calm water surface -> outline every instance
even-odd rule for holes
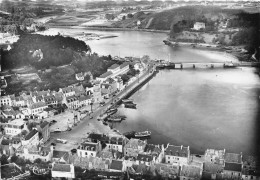
[[[232,152],[254,153],[255,130],[257,117],[258,105],[260,100],[257,92],[260,88],[259,78],[254,72],[254,68],[244,68],[240,69],[216,69],[212,70],[208,69],[184,70],[165,70],[161,71],[147,84],[131,97],[137,105],[137,110],[120,108],[120,112],[126,115],[127,119],[120,124],[113,125],[122,132],[137,130],[135,131],[152,130],[152,137],[148,141],[155,144],[169,143],[178,145],[182,144],[186,146],[190,146],[194,153],[201,153],[207,148],[225,148]],[[188,48],[174,48],[166,46],[161,42],[166,38],[166,34],[142,32],[132,32],[134,31],[120,32],[89,31],[82,29],[74,29],[69,31],[70,35],[82,33],[83,31],[101,34],[112,34],[119,37],[86,42],[91,46],[93,51],[103,55],[138,56],[146,54],[153,58],[169,59],[174,62],[208,62],[237,61],[227,54]],[[67,29],[56,29],[51,30],[61,31],[68,33]]]

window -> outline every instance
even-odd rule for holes
[[[91,153],[91,156],[93,156],[93,153]]]
[[[170,157],[167,158],[170,159]]]
[[[167,162],[170,163],[170,161]]]
[[[88,155],[87,151],[86,153],[85,151],[85,155]]]

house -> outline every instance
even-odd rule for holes
[[[46,102],[36,102],[38,103],[34,103],[29,106],[28,109],[29,114],[33,115],[37,114],[41,112],[44,112],[42,111],[48,107],[45,103]]]
[[[97,83],[93,84],[93,86],[92,97],[94,101],[95,102],[100,102],[104,99],[102,99],[101,90],[100,83]]]
[[[83,95],[79,96],[79,107],[81,107],[89,105],[91,102],[91,96],[87,95]]]
[[[60,163],[68,163],[69,161],[69,153],[66,151],[52,150],[52,161]]]
[[[58,104],[62,104],[62,103],[64,99],[63,93],[61,92],[55,92],[55,90],[52,94],[54,95]]]
[[[26,123],[22,120],[24,119],[16,119],[14,120],[9,122],[5,124],[5,125],[4,129],[6,134],[9,135],[14,136],[19,134],[24,130]]]
[[[143,154],[153,155],[152,156],[154,157],[155,161],[155,163],[160,163],[162,162],[164,157],[164,153],[160,147],[159,145],[147,144],[144,150]]]
[[[208,149],[205,152],[204,157],[206,162],[209,162],[219,164],[223,166],[224,166],[225,150],[225,149],[222,150]]]
[[[35,95],[37,96],[32,96],[33,101],[34,103],[41,102],[46,102],[44,101],[44,97],[42,94],[41,96]]]
[[[15,96],[14,106],[21,107],[26,105],[25,101],[23,97],[24,96],[17,96],[16,98]]]
[[[145,152],[144,151],[145,147],[147,143],[144,141],[138,139],[132,138],[131,138],[128,143],[124,146],[124,156],[137,157],[139,153]]]
[[[234,153],[226,153],[225,156],[224,168],[223,173],[224,178],[231,179],[241,179],[242,175],[242,153],[238,154]]]
[[[205,162],[203,165],[202,179],[209,180],[215,180],[222,179],[222,175],[223,169],[222,165],[210,162]]]
[[[54,105],[55,107],[58,103],[58,102],[55,96],[54,95],[51,95],[43,97],[44,101],[46,104],[46,105],[50,106],[48,105]]]
[[[117,76],[113,79],[116,81],[116,87],[118,91],[122,91],[125,87],[123,83],[123,79],[122,81],[121,77]]]
[[[1,106],[6,105],[12,106],[12,101],[9,95],[5,96],[1,96],[0,101]]]
[[[22,145],[25,146],[29,146],[38,145],[39,143],[39,134],[37,130],[34,129],[28,133],[25,137],[25,138],[22,139]]]
[[[257,166],[258,162],[257,164],[258,160],[257,162],[257,157],[246,155],[244,155],[243,158],[243,162],[242,175],[242,179],[245,180],[249,180],[251,179],[256,180],[258,178],[259,180],[260,174],[260,167]]]
[[[38,133],[39,131],[42,137],[42,142],[44,143],[50,139],[50,133],[49,126],[49,122],[45,121],[43,122],[39,125],[37,125],[37,126]]]
[[[109,71],[113,73],[113,75],[121,71],[119,70],[121,69],[119,65],[118,64],[114,64],[108,68],[107,71]]]
[[[24,118],[24,114],[18,110],[14,110],[14,108],[8,105],[3,105],[1,108],[2,112],[1,110],[1,113],[5,118],[15,119],[16,118]]]
[[[69,86],[70,87],[61,88],[60,87],[59,92],[63,93],[63,96],[67,97],[75,95],[75,92],[73,87]]]
[[[109,149],[112,149],[118,151],[122,153],[123,151],[124,139],[121,137],[108,137],[108,140],[106,144]]]
[[[70,164],[59,164],[54,162],[52,165],[52,171],[51,169],[52,178],[68,178],[72,179],[75,178],[75,172],[74,165]]]
[[[202,169],[201,169],[198,167],[193,166],[189,165],[183,165],[181,166],[180,175],[180,180],[187,180],[185,179],[192,180],[200,180],[202,175]]]
[[[75,76],[76,80],[81,81],[85,80],[84,79],[84,74],[82,72],[80,73],[75,74]]]
[[[188,147],[184,147],[183,145],[179,146],[171,145],[167,144],[167,146],[165,150],[165,159],[166,163],[170,164],[174,164],[182,166],[182,165],[187,164],[189,163],[190,153],[189,145]]]
[[[82,143],[81,143],[79,147],[77,149],[77,153],[79,157],[87,157],[85,156],[90,157],[88,156],[96,157],[98,152],[100,152],[102,148],[101,147],[101,143],[99,142],[96,143],[92,142],[84,142]]]
[[[149,166],[153,163],[155,163],[155,157],[151,155],[142,154],[138,154],[137,158],[136,159],[136,164],[140,165],[141,164],[146,164],[144,165]]]
[[[64,102],[67,106],[69,109],[77,109],[79,106],[79,97],[74,95],[70,96],[68,96],[66,97],[66,101]]]
[[[205,28],[205,23],[201,22],[196,22],[194,25],[193,29],[196,30],[206,29]]]
[[[120,172],[124,171],[123,161],[117,160],[112,160],[109,170],[109,171],[114,172]]]

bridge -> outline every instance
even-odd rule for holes
[[[207,63],[189,62],[168,62],[162,61],[164,62],[159,62],[156,67],[158,68],[156,69],[194,69],[198,68],[202,69],[209,68],[213,69],[214,68],[228,68],[245,67],[260,67],[260,63],[258,62],[234,62],[236,63],[230,62],[211,62]]]

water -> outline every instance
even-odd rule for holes
[[[256,136],[255,131],[257,117],[258,105],[260,100],[257,92],[260,88],[259,78],[254,72],[254,68],[242,68],[238,69],[211,69],[181,70],[164,70],[159,72],[154,78],[131,97],[137,105],[137,110],[120,108],[121,113],[127,116],[127,119],[121,123],[114,124],[114,127],[120,130],[120,132],[125,132],[134,130],[138,131],[151,130],[153,135],[148,141],[155,144],[169,143],[177,145],[181,145],[190,146],[193,153],[203,153],[206,148],[224,148],[231,152],[242,152],[246,154],[254,154],[254,145]],[[166,38],[166,34],[157,33],[126,31],[109,32],[99,31],[89,31],[82,29],[72,29],[71,35],[83,32],[93,32],[99,34],[110,34],[117,35],[118,37],[87,42],[94,52],[104,55],[137,56],[141,56],[146,54],[153,58],[168,59],[174,62],[211,62],[236,61],[234,58],[224,53],[187,48],[174,48],[164,45],[162,41]],[[61,30],[66,33],[66,29]]]

